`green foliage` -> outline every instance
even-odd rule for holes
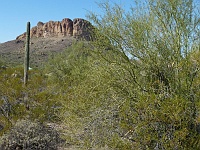
[[[23,96],[22,90],[23,92],[22,82],[19,77],[23,77],[21,73],[22,70],[19,68],[11,69],[13,68],[7,68],[7,69],[2,71],[0,74],[0,105],[1,111],[0,115],[2,119],[0,121],[4,128],[8,128],[5,126],[10,126],[12,118],[14,120],[16,120],[16,116],[21,117],[25,114],[25,106],[22,102],[21,104],[21,99]],[[2,121],[5,120],[7,121]]]
[[[0,64],[2,70],[2,67],[5,63],[1,57],[0,60]]]
[[[64,52],[60,54],[55,56],[54,58],[49,61],[46,67],[46,72],[50,73],[51,74],[47,74],[47,76],[49,75],[53,82],[59,82],[59,84],[66,84],[67,80],[65,79],[69,78],[73,78],[74,76],[74,79],[69,79],[75,82],[77,81],[75,80],[80,80],[84,77],[81,76],[84,76],[84,71],[87,69],[85,64],[87,63],[87,55],[89,55],[88,50],[88,48],[86,48],[87,43],[79,42],[81,43],[75,43]]]
[[[46,85],[45,75],[42,75],[42,72],[38,70],[30,71],[29,74],[30,79],[28,81],[28,85],[26,86],[23,85],[23,68],[21,67],[16,67],[12,68],[9,68],[5,69],[0,72],[0,118],[1,116],[0,124],[3,128],[4,129],[0,131],[1,134],[7,130],[19,119],[28,118],[32,120],[36,119],[42,121],[50,121],[57,120],[58,122],[58,117],[56,117],[56,114],[58,110],[57,106],[59,104],[53,100],[52,97],[53,97],[51,91],[49,91]]]
[[[198,117],[193,113],[198,113],[197,108],[198,102],[194,102],[186,95],[190,94],[188,87],[195,91],[196,100],[199,96],[198,88],[199,84],[199,78],[195,76],[193,79],[181,80],[181,87],[176,89],[171,85],[174,81],[173,77],[174,73],[173,69],[165,66],[160,59],[160,56],[152,61],[157,63],[146,64],[139,60],[130,59],[123,53],[117,51],[115,45],[108,50],[100,49],[92,49],[90,48],[98,43],[94,40],[95,44],[91,46],[87,43],[77,43],[60,55],[56,56],[49,64],[46,71],[52,74],[47,78],[56,96],[54,97],[62,106],[60,116],[68,130],[65,131],[67,135],[66,140],[80,147],[86,147],[122,149],[152,149],[156,147],[168,149],[175,148],[183,149],[186,148],[191,148],[192,143],[196,143],[196,148],[198,148],[199,130],[197,133],[197,128],[199,124]],[[180,64],[182,72],[177,75],[184,79],[191,71],[193,64],[190,60],[195,60],[194,55],[192,53],[185,62],[184,58]],[[196,63],[193,69],[197,69],[199,64],[195,61]],[[162,73],[168,77],[163,78]]]
[[[135,143],[132,148],[136,147],[139,149],[153,149],[157,147],[159,149],[191,149],[194,141],[198,143],[199,137],[199,132],[197,128],[199,124],[197,120],[199,113],[197,109],[199,96],[199,64],[194,57],[194,52],[199,54],[199,33],[198,29],[200,24],[198,16],[191,0],[165,1],[150,0],[144,5],[141,3],[136,3],[136,8],[132,8],[130,12],[125,12],[120,6],[102,2],[99,6],[103,9],[104,13],[102,16],[91,13],[89,17],[97,27],[96,37],[92,44],[97,52],[98,56],[105,60],[103,70],[108,72],[107,80],[105,82],[107,87],[117,100],[116,106],[118,105],[117,109],[118,119],[118,131],[119,135],[126,139],[131,143]],[[196,144],[197,150],[200,145]],[[109,97],[110,102],[113,97]],[[114,132],[115,128],[110,129]]]
[[[63,52],[55,56],[47,62],[43,71],[37,70],[31,71],[27,86],[22,86],[22,70],[19,68],[10,68],[0,71],[1,113],[1,123],[4,127],[4,131],[9,129],[18,119],[25,118],[32,120],[36,119],[42,122],[52,121],[60,123],[65,126],[62,130],[68,143],[82,149],[94,148],[99,149],[200,149],[200,117],[199,113],[200,103],[200,79],[199,73],[200,63],[199,58],[200,54],[199,50],[199,32],[200,20],[192,0],[166,0],[162,1],[154,0],[149,0],[143,5],[138,1],[129,12],[122,9],[119,5],[106,2],[99,5],[103,10],[103,16],[92,13],[88,16],[95,25],[93,41],[87,42],[75,42]]]

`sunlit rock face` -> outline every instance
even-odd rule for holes
[[[42,22],[38,22],[37,25],[30,30],[30,34],[31,38],[34,37],[38,37],[36,38],[42,37],[46,38],[51,37],[57,37],[72,36],[78,38],[83,38],[87,40],[89,40],[90,36],[90,32],[92,28],[92,27],[91,23],[86,20],[79,18],[75,18],[72,22],[72,20],[68,18],[65,18],[61,21],[51,21],[44,23]],[[15,38],[18,40],[24,39],[26,37],[26,33],[24,33]]]

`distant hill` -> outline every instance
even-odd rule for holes
[[[33,67],[37,67],[41,66],[42,63],[46,61],[49,56],[49,55],[63,51],[65,49],[70,46],[74,42],[72,41],[83,40],[90,40],[91,34],[91,29],[93,28],[90,22],[80,18],[77,18],[72,21],[71,19],[66,18],[61,21],[50,21],[46,23],[40,22],[38,22],[37,26],[31,28],[30,34],[31,38],[30,43],[30,66]],[[1,58],[7,62],[7,64],[23,64],[24,58],[24,52],[26,36],[26,32],[16,37],[16,40],[9,41],[4,43],[0,43],[0,54]]]

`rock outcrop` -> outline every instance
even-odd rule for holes
[[[33,37],[38,37],[36,38],[43,37],[45,38],[50,37],[57,37],[72,36],[78,38],[82,38],[88,40],[90,40],[91,30],[93,28],[90,22],[80,18],[77,18],[72,21],[71,19],[67,18],[66,18],[61,21],[50,21],[46,23],[40,22],[38,22],[37,26],[33,27],[30,32],[31,39]],[[18,36],[16,39],[19,40],[23,39],[26,37],[26,33],[22,33],[24,34]]]
[[[91,32],[93,28],[91,24],[89,24],[91,23],[83,19],[77,18],[73,20],[73,35],[74,37],[78,37],[82,38],[82,37],[87,40],[91,40],[90,39]]]

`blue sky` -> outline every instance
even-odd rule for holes
[[[64,18],[68,18],[72,19],[77,18],[82,18],[86,19],[86,14],[90,11],[96,12],[99,13],[101,12],[96,3],[97,2],[102,2],[102,0],[1,0],[0,9],[0,43],[2,43],[8,41],[13,40],[19,35],[25,32],[26,30],[26,24],[29,20],[31,23],[31,27],[36,26],[38,21],[46,22],[51,20],[56,21],[60,21]],[[119,3],[128,8],[131,4],[131,0],[110,0],[110,1],[115,3]]]
[[[64,18],[68,18],[72,19],[77,18],[82,18],[86,19],[86,14],[90,11],[97,12],[95,13],[101,14],[101,11],[96,3],[103,2],[107,1],[105,0],[1,0],[0,9],[0,43],[2,43],[8,41],[13,40],[19,35],[25,32],[26,30],[26,25],[29,20],[31,23],[31,27],[36,26],[39,21],[46,22],[50,21],[51,20],[56,21],[60,21]],[[127,10],[129,9],[131,5],[133,5],[134,0],[108,0],[112,3],[117,3]],[[200,0],[194,0],[196,5]],[[140,0],[143,1],[145,0]]]

